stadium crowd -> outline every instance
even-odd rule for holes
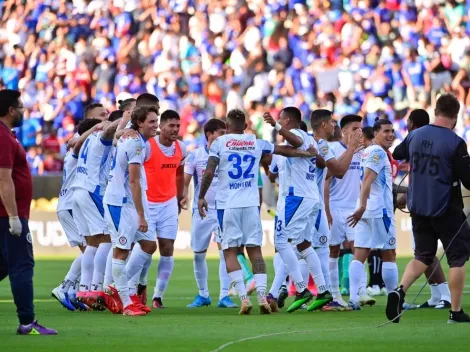
[[[410,108],[430,108],[440,92],[451,92],[457,95],[461,103],[470,106],[470,55],[470,1],[408,0],[158,0],[0,0],[0,88],[20,89],[25,107],[23,126],[17,130],[17,137],[28,150],[28,159],[34,175],[61,173],[67,140],[74,134],[76,124],[83,118],[84,106],[91,102],[100,102],[110,111],[115,110],[117,101],[146,91],[159,96],[162,110],[173,109],[181,114],[181,138],[190,150],[206,142],[200,127],[212,117],[223,117],[229,109],[244,108],[250,118],[250,128],[261,137],[272,140],[272,128],[263,123],[262,114],[268,110],[275,116],[285,105],[298,106],[307,121],[311,111],[319,107],[326,107],[334,112],[336,118],[348,113],[364,115],[365,125],[370,125],[379,114],[393,120],[399,141],[406,135],[406,116]],[[470,137],[469,110],[462,109],[457,130],[467,141]]]

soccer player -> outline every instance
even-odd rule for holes
[[[360,288],[364,275],[364,263],[369,255],[371,249],[376,248],[381,250],[383,259],[382,276],[388,292],[393,291],[398,281],[398,269],[395,260],[396,237],[392,189],[392,181],[391,166],[386,152],[392,145],[395,138],[392,122],[385,119],[380,119],[374,123],[374,143],[362,153],[361,162],[361,184],[360,197],[357,203],[357,207],[353,214],[348,217],[349,226],[356,227],[354,243],[354,258],[349,267],[350,285],[350,299],[349,306],[354,310],[360,310]]]
[[[157,280],[153,296],[152,307],[160,309],[164,308],[162,298],[166,289],[174,267],[174,243],[178,229],[178,216],[181,209],[186,209],[186,200],[184,196],[184,161],[186,157],[185,145],[177,139],[180,128],[180,116],[176,111],[167,110],[160,116],[160,135],[149,139],[151,155],[144,165],[148,183],[147,195],[148,199],[150,216],[149,223],[149,231],[156,231],[160,256],[157,271]]]
[[[156,250],[156,244],[154,233],[148,229],[149,214],[146,195],[147,181],[143,166],[146,156],[146,141],[156,135],[158,124],[158,109],[148,106],[144,106],[133,110],[131,120],[132,128],[139,132],[139,136],[122,136],[118,142],[109,177],[109,181],[104,198],[106,218],[110,226],[113,245],[113,251],[112,270],[116,288],[122,303],[122,311],[124,315],[141,316],[149,313],[150,309],[141,303],[137,295],[130,295],[128,280],[138,273]],[[126,262],[133,242],[138,242],[140,246],[133,249],[133,253],[126,265]],[[134,252],[138,250],[138,255]]]
[[[209,154],[210,147],[214,140],[226,133],[226,125],[222,120],[216,119],[211,119],[204,126],[204,132],[207,142],[207,146],[201,147],[189,153],[184,167],[185,195],[187,199],[189,184],[194,176],[194,196],[191,235],[191,246],[194,253],[194,273],[199,293],[191,304],[188,305],[188,308],[207,306],[211,304],[208,287],[208,271],[206,259],[206,253],[209,246],[212,234],[219,231],[219,227],[215,205],[215,201],[217,189],[217,174],[215,174],[211,185],[206,195],[209,210],[206,218],[202,219],[197,211],[197,201],[199,194],[201,181],[205,171]],[[227,273],[223,251],[219,248],[220,261],[219,266],[220,294],[217,306],[221,308],[235,308],[239,307],[228,297],[228,291],[230,284],[230,278]]]
[[[236,289],[242,302],[240,314],[250,314],[252,307],[251,302],[248,298],[241,268],[237,258],[238,247],[245,246],[252,265],[261,314],[271,314],[271,309],[266,299],[266,288],[267,282],[266,267],[261,250],[262,232],[259,208],[259,193],[255,177],[258,173],[259,164],[263,153],[282,153],[288,156],[301,156],[310,157],[314,155],[315,150],[303,151],[273,145],[265,141],[256,139],[255,135],[243,133],[246,128],[246,117],[243,111],[235,109],[228,112],[227,119],[228,134],[217,138],[211,145],[208,162],[199,193],[198,208],[199,214],[204,218],[208,209],[208,204],[205,198],[218,166],[218,189],[216,197],[216,204],[219,223],[222,233],[221,243],[225,258],[227,269],[233,285]]]
[[[110,124],[102,131],[96,131],[87,138],[80,150],[74,182],[72,186],[74,190],[73,199],[73,215],[79,231],[85,238],[87,245],[82,257],[80,286],[77,295],[77,299],[96,310],[105,310],[103,286],[102,286],[105,272],[107,256],[111,248],[111,241],[107,223],[104,217],[104,211],[102,199],[105,191],[107,180],[106,169],[107,159],[109,158],[113,139],[120,120],[118,119]]]
[[[64,161],[63,180],[57,207],[57,215],[60,222],[71,247],[78,247],[81,252],[77,258],[72,263],[70,269],[61,285],[55,288],[52,292],[52,297],[56,298],[67,310],[74,311],[75,309],[84,310],[89,310],[87,306],[76,300],[76,289],[78,289],[79,278],[81,273],[81,267],[82,253],[84,252],[86,244],[83,237],[79,232],[73,216],[73,190],[70,186],[74,183],[79,152],[81,147],[90,134],[103,128],[108,125],[107,121],[102,122],[98,119],[86,119],[79,124],[78,129],[79,139],[74,141],[65,156]]]

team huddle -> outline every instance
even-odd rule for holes
[[[285,305],[289,280],[294,285],[296,293],[294,302],[286,308],[289,313],[299,309],[333,311],[359,310],[363,304],[373,305],[376,301],[367,294],[364,264],[372,249],[380,249],[382,258],[382,278],[387,292],[393,291],[398,286],[398,270],[395,260],[396,244],[391,160],[388,151],[395,138],[392,123],[387,120],[377,120],[373,128],[373,143],[363,136],[361,116],[349,114],[340,120],[341,133],[335,134],[335,122],[330,111],[322,109],[313,111],[310,121],[313,134],[309,134],[296,107],[283,108],[277,123],[269,113],[264,114],[265,123],[271,124],[284,140],[284,145],[275,145],[246,132],[246,116],[242,110],[230,110],[225,120],[211,119],[203,126],[208,145],[187,153],[183,144],[178,139],[180,122],[177,111],[167,110],[160,115],[158,98],[147,93],[120,103],[120,109],[110,114],[99,104],[90,105],[85,111],[85,120],[79,124],[76,136],[69,142],[57,213],[71,246],[78,246],[81,252],[72,264],[63,282],[51,293],[68,310],[108,310],[116,314],[140,316],[152,311],[147,305],[147,276],[154,252],[159,249],[156,285],[152,297],[152,308],[164,309],[163,298],[174,267],[174,243],[178,230],[178,214],[187,207],[190,183],[194,183],[194,200],[192,207],[191,247],[194,253],[194,274],[199,291],[189,308],[211,305],[206,255],[211,239],[218,243],[220,259],[219,269],[220,291],[217,307],[238,308],[229,295],[230,288],[240,299],[240,314],[250,314],[252,306],[249,296],[255,290],[261,315],[276,312]],[[274,259],[275,276],[269,291],[265,260],[261,249],[263,233],[261,223],[259,182],[261,165],[269,169],[269,180],[279,182],[279,194],[274,223],[275,254]],[[349,302],[345,302],[340,291],[339,257],[341,247],[354,251],[355,259],[348,262]],[[318,293],[314,296],[308,286],[309,276],[313,278]],[[245,249],[252,265],[250,269],[244,255]]]

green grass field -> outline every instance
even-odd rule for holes
[[[447,350],[465,350],[470,341],[468,325],[447,324],[448,312],[443,310],[420,310],[406,312],[400,324],[390,324],[380,328],[375,328],[386,321],[384,313],[385,297],[379,297],[376,307],[368,307],[358,312],[312,312],[300,311],[290,314],[284,312],[261,317],[255,307],[252,316],[239,316],[237,310],[219,309],[215,307],[218,296],[218,260],[210,260],[209,269],[213,306],[208,308],[194,309],[185,308],[197,292],[192,267],[192,260],[177,258],[174,272],[164,302],[167,308],[161,311],[155,311],[144,317],[126,317],[105,312],[67,312],[50,295],[51,289],[61,283],[71,260],[38,260],[36,264],[35,283],[36,313],[40,323],[59,330],[59,336],[15,336],[17,322],[8,280],[0,283],[0,352],[19,351],[81,351],[205,351],[310,351],[400,351],[441,351],[444,345]],[[416,303],[422,303],[429,298],[429,288],[425,288]],[[421,285],[416,285],[409,293],[406,301],[412,301]],[[149,276],[149,288],[155,284],[155,262]],[[400,258],[399,266],[401,273],[408,260]],[[466,309],[470,310],[468,303],[469,291],[466,295]],[[271,264],[270,269],[269,278],[273,277]]]

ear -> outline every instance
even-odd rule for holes
[[[248,126],[247,123],[245,123],[244,130],[246,130]]]

